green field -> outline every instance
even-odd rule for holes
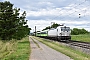
[[[30,47],[29,39],[30,38],[26,37],[21,40],[15,40],[5,41],[1,41],[0,39],[0,60],[29,60],[30,50],[31,52]]]
[[[73,35],[71,36],[71,40],[79,41],[86,42],[90,42],[90,34],[85,34],[81,35]]]

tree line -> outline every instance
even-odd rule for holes
[[[26,16],[26,12],[24,11],[20,17],[20,15],[19,10],[20,12],[20,8],[13,8],[13,4],[8,1],[4,1],[6,2],[0,2],[0,38],[1,40],[5,40],[18,39],[19,40],[28,35],[30,30],[32,29],[27,27],[29,26],[27,25],[25,24],[27,24],[27,20],[25,20]]]
[[[71,34],[74,35],[85,34],[90,33],[88,31],[83,28],[83,29],[74,28],[72,29],[71,30]]]
[[[56,27],[60,26],[60,24],[54,23],[54,24],[43,29],[42,31],[53,28],[58,28]]]

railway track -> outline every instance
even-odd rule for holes
[[[63,41],[62,39],[62,43],[68,44],[72,46],[75,46],[83,48],[88,49],[90,50],[90,43],[88,42],[84,42],[72,40],[70,40],[66,42],[65,43],[66,40]],[[57,41],[54,39],[48,39],[44,38],[47,40],[53,41]],[[60,42],[59,40],[58,42]]]
[[[89,49],[90,49],[90,43],[86,42],[74,41],[70,40],[67,44],[69,44],[75,46],[84,48]]]
[[[81,48],[90,49],[90,43],[87,42],[75,41],[74,40],[70,40],[66,42],[64,41],[62,43],[68,44],[72,46],[82,47]],[[54,41],[50,39],[50,41]],[[58,42],[60,42],[59,40]],[[55,40],[54,40],[55,41]]]

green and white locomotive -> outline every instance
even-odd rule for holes
[[[63,26],[59,26],[56,28],[51,28],[51,29],[39,32],[37,32],[36,36],[47,38],[54,39],[60,41],[70,40],[71,38],[71,32],[70,27]]]

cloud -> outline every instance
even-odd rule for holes
[[[50,19],[55,20],[53,19],[62,20],[77,20],[75,19],[80,20],[83,20],[87,18],[85,17],[87,17],[89,21],[90,11],[90,10],[87,9],[90,7],[84,7],[86,6],[80,7],[76,7],[80,9],[76,9],[75,7],[71,7],[76,5],[72,4],[71,4],[65,7],[61,8],[50,9],[52,8],[48,9],[40,9],[37,11],[27,11],[30,13],[27,13],[27,17],[32,20],[32,19],[35,20],[33,19],[37,20],[41,19],[39,20],[44,19],[45,20]],[[80,19],[79,18],[80,16]]]
[[[14,4],[14,7],[20,8],[21,9],[20,13],[23,13],[21,12],[26,11],[27,13],[26,20],[27,18],[28,22],[29,27],[30,27],[34,29],[34,26],[37,25],[37,29],[40,30],[47,26],[50,26],[51,22],[53,21],[57,23],[65,23],[66,25],[71,27],[72,28],[76,27],[80,28],[84,28],[90,31],[90,24],[89,26],[90,22],[89,24],[90,18],[90,1],[88,0],[73,0],[75,1],[71,0],[56,0],[58,1],[54,0],[17,0],[19,1],[13,0],[7,0]]]

